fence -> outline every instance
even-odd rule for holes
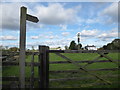
[[[89,50],[91,51],[85,50],[49,50],[49,47],[47,46],[39,46],[39,52],[26,52],[27,55],[32,55],[32,57],[31,62],[26,62],[25,65],[31,67],[31,77],[26,77],[25,80],[30,82],[27,86],[26,84],[26,88],[35,88],[34,86],[34,82],[37,81],[38,81],[39,88],[49,88],[49,83],[55,81],[60,81],[73,80],[77,80],[92,79],[96,78],[97,79],[103,82],[105,83],[103,84],[111,84],[110,82],[104,79],[104,77],[108,77],[108,75],[101,77],[100,76],[93,73],[90,71],[115,71],[119,70],[120,65],[119,67],[118,62],[120,61],[120,60],[114,60],[110,57],[107,56],[107,54],[111,52],[114,53],[118,52],[119,51],[102,50],[97,51],[95,50]],[[67,57],[60,53],[98,53],[99,55],[98,57],[93,60],[88,61],[90,60],[75,61]],[[49,79],[49,73],[77,73],[80,72],[84,72],[94,77],[82,77],[78,78],[78,77],[65,78],[53,79]],[[69,63],[73,64],[78,67],[79,67],[79,70],[67,70],[51,71],[49,69],[49,64],[63,64],[65,63]],[[111,62],[117,65],[118,67],[116,68],[109,68],[93,69],[86,69],[87,66],[93,63],[101,63],[99,62],[103,63],[107,62]],[[49,62],[49,53],[54,53],[60,57],[61,57],[67,61],[55,61]],[[19,81],[19,77],[12,77],[14,76],[4,77],[3,75],[2,80],[3,81],[11,81],[16,82],[14,81]],[[2,62],[2,66],[18,66],[19,64],[20,63],[14,62]],[[14,82],[14,85],[6,85],[2,84],[3,88],[8,87],[12,87],[10,88],[16,87],[14,88],[19,88],[19,83],[15,84]],[[34,77],[34,67],[38,67],[38,77]],[[37,55],[39,56],[38,61],[39,62],[34,62],[34,56]],[[98,60],[103,57],[109,60]],[[118,75],[109,75],[109,77],[115,77]],[[86,63],[84,64],[86,65],[82,66],[78,63]]]

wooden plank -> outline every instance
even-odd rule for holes
[[[79,70],[61,70],[57,71],[48,71],[51,73],[77,73],[82,71]],[[99,69],[88,69],[88,71],[94,71],[92,72],[97,71],[113,71],[120,70],[119,68],[101,68]]]
[[[109,60],[103,60],[93,61],[85,60],[83,61],[74,61],[77,63],[97,63],[101,62],[100,63],[104,62],[108,63],[106,62],[112,62]],[[20,64],[16,62],[2,62],[2,66],[4,67],[9,66],[18,66]],[[48,63],[51,64],[67,64],[72,62],[64,61],[52,61]],[[40,63],[36,62],[33,63],[34,67],[39,66],[40,66]],[[32,63],[30,62],[25,62],[25,66],[31,66]],[[120,60],[112,60],[115,62],[120,62]]]
[[[52,81],[63,81],[76,80],[81,80],[92,79],[96,79],[96,78],[91,76],[89,77],[78,77],[66,78],[53,79],[50,79],[50,83]],[[118,77],[118,75],[105,75],[100,77],[107,78],[105,77],[110,78]]]
[[[32,52],[34,51],[30,52],[26,51],[27,56],[28,55],[32,55],[34,52],[34,55],[39,55],[39,53],[40,52],[36,51]]]
[[[49,53],[64,53],[66,51],[64,50],[49,50]]]
[[[49,88],[49,53],[48,50],[49,52],[49,47],[47,45],[46,50],[46,88]]]
[[[39,20],[37,17],[27,14],[26,15],[26,20],[37,23]]]
[[[91,78],[92,76],[88,77],[72,77],[72,79],[70,78],[66,78],[52,79],[48,80],[51,81],[59,81],[59,79],[62,80],[66,79],[69,80],[69,79],[73,80],[71,79],[76,80],[78,78],[82,80],[85,79],[93,79]],[[2,79],[2,81],[19,81],[19,77],[10,76],[8,77],[1,77]],[[103,77],[118,77],[118,75],[103,75],[105,76],[100,76]],[[25,81],[26,81],[30,82],[30,78],[29,77],[25,77]],[[35,78],[34,76],[34,80],[37,81],[38,79],[39,78]],[[94,76],[93,78],[95,78]]]
[[[40,61],[40,82],[41,80],[40,84],[40,88],[48,88],[49,86],[49,56],[48,58],[49,54],[47,52],[49,48],[45,46],[39,46],[40,54],[41,55],[40,58],[41,56]]]
[[[3,67],[6,66],[18,66],[20,64],[16,62],[4,62],[2,63]],[[32,63],[30,62],[25,62],[25,66],[31,66]],[[34,62],[33,65],[36,66],[40,66],[38,62]]]
[[[107,53],[111,53],[109,52],[115,53],[120,52],[119,50],[49,50],[49,53],[96,53],[100,52]]]
[[[33,53],[31,63],[31,81],[30,79],[31,83],[31,87],[29,88],[33,89],[34,87],[34,51]]]
[[[40,83],[41,78],[40,75],[41,77],[40,67],[41,69],[40,64],[42,63],[40,63],[42,58],[42,54],[43,55],[41,46],[37,47],[39,48],[39,52],[38,59],[39,66],[38,67],[38,84],[40,89],[40,87],[41,81]]]
[[[15,88],[11,87],[11,84],[3,84],[2,87],[3,90],[6,89],[8,89],[12,88],[12,90],[14,89],[18,89],[16,86]],[[31,87],[30,86],[29,84],[24,86],[27,88]]]
[[[21,7],[21,11],[20,14],[21,12],[20,19],[20,47],[19,45],[20,49],[20,54],[19,57],[20,55],[19,59],[20,71],[20,88],[25,88],[25,56],[26,42],[26,18],[27,8],[25,7]]]
[[[95,87],[96,86],[107,85],[103,82],[98,82],[100,83],[95,82],[93,83],[83,84],[82,83],[81,88],[86,88],[91,86]],[[112,85],[118,85],[118,86],[118,87],[115,88],[119,88],[119,86],[118,82],[119,83],[117,80],[116,82],[112,82]]]
[[[19,77],[13,76],[7,76],[5,77],[5,76],[0,78],[2,78],[2,81],[19,81]],[[31,78],[30,77],[25,77],[25,81],[31,82],[30,81]],[[36,77],[34,77],[34,81],[37,81],[39,79]]]
[[[97,63],[102,62],[100,63],[105,62],[112,62],[108,60],[101,60],[95,61],[91,60],[93,61],[87,60],[82,60],[84,61],[78,60],[80,61],[74,61],[77,63]],[[52,59],[52,61],[48,63],[53,64],[61,64],[65,63],[63,64],[70,63],[72,62],[64,61],[56,61],[58,60],[54,61]],[[114,60],[112,61],[119,62],[120,62],[120,60]]]

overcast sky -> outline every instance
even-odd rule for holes
[[[35,46],[36,49],[39,45],[47,45],[51,47],[63,47],[66,45],[70,46],[69,45],[72,40],[75,40],[77,44],[77,39],[76,35],[79,31],[81,35],[80,40],[80,41],[83,46],[90,45],[94,45],[98,47],[100,47],[110,42],[116,38],[118,38],[118,3],[116,2],[2,2],[0,5],[2,9],[0,13],[0,21],[1,19],[2,23],[0,26],[2,29],[2,33],[0,36],[0,41],[2,45],[11,47],[15,46],[19,47],[19,28],[20,20],[19,22],[20,14],[20,7],[23,6],[27,7],[27,13],[38,17],[39,18],[39,22],[38,23],[34,23],[27,21],[27,39],[26,44],[27,42],[27,48],[31,48],[31,46]]]

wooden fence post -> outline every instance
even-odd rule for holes
[[[30,79],[31,83],[30,89],[33,90],[34,86],[34,57],[35,53],[33,51],[32,55],[31,68],[31,81]]]
[[[25,49],[26,45],[25,47],[26,43],[26,18],[27,8],[23,7],[21,7],[21,11],[20,22],[20,53],[19,57],[20,55],[19,59],[20,73],[20,88],[25,88]]]
[[[39,21],[37,17],[27,14],[27,8],[25,7],[21,7],[20,12],[20,43],[19,48],[20,46],[20,52],[19,56],[20,56],[19,60],[20,72],[20,88],[25,88],[25,53],[26,49],[25,51],[26,47],[26,20],[37,23]]]
[[[43,88],[48,88],[49,86],[49,51],[48,53],[49,47],[47,46],[39,46],[39,58],[40,66],[38,70],[39,70],[39,84],[40,86],[38,87]]]

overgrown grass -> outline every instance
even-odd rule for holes
[[[94,79],[96,80],[78,80],[62,81],[54,82],[50,82],[50,87],[57,88],[83,88],[81,87],[90,88],[96,88],[94,87],[101,88],[105,87],[110,88],[108,87],[114,88],[119,86],[115,84],[110,85],[96,86],[93,84],[91,83],[95,83],[98,79]],[[71,59],[75,61],[92,60],[93,60],[99,56],[99,54],[95,53],[80,53],[82,54],[76,53],[77,54],[69,53],[65,53],[67,54],[62,54],[64,55]],[[50,76],[50,79],[60,78],[64,78],[79,77],[90,77],[91,75],[87,73],[83,72],[84,73],[79,72],[81,73],[62,73],[56,74],[50,73],[49,78]],[[50,64],[49,66],[49,70],[55,71],[60,70],[79,70],[79,67],[75,66],[76,65],[69,63],[71,64]],[[9,66],[7,67],[3,67],[2,75],[5,76],[19,76],[19,67],[17,66]],[[118,67],[117,65],[111,62],[107,62],[103,63],[94,63],[87,66],[86,69],[90,69],[107,68],[114,68]],[[105,75],[118,75],[118,71],[100,71],[98,72],[89,72],[100,76]],[[52,53],[50,53],[50,61],[66,61],[66,60]],[[119,54],[117,53],[111,53],[106,56],[108,56],[115,60],[119,60],[118,55],[119,57],[120,53]],[[30,77],[31,73],[31,67],[26,67],[26,77]],[[117,82],[118,80],[117,76],[116,78],[105,78],[105,80],[107,80],[111,82]],[[32,56],[28,55],[30,56],[26,56],[26,62],[31,62]],[[34,67],[35,75],[35,77],[38,77],[38,68],[36,67]],[[35,62],[38,62],[38,56],[35,56]],[[37,80],[35,83],[36,88],[38,85]],[[81,66],[82,64],[82,66],[88,63],[80,63]],[[107,60],[106,58],[102,58],[99,60]],[[97,81],[100,82],[102,81]]]

